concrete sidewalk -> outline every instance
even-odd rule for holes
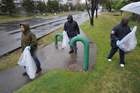
[[[53,43],[44,47],[45,48],[38,50],[39,58],[41,62],[42,71],[36,74],[36,79],[41,76],[53,69],[67,69],[75,71],[83,71],[83,58],[84,46],[81,41],[80,43],[78,40],[77,44],[78,46],[78,50],[77,54],[73,53],[71,54],[67,53],[69,52],[69,46],[66,48],[62,50],[62,42],[58,42],[58,44],[57,46]],[[23,72],[25,71],[23,67],[19,66],[14,66],[16,67],[13,67],[4,71],[0,72],[0,93],[12,93],[17,90],[21,88],[23,86],[34,80],[30,80],[28,76],[23,76],[22,73]],[[97,47],[95,43],[81,30],[80,29],[81,34],[79,35],[86,37],[90,44],[89,55],[89,65],[88,70],[92,70],[93,68],[96,57]]]

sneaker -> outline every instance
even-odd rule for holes
[[[124,67],[124,64],[120,64],[120,67]]]
[[[108,59],[108,61],[113,61],[110,59]]]

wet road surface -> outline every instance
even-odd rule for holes
[[[52,32],[64,26],[64,24],[67,20],[67,16],[56,16],[52,18],[34,18],[25,20],[17,21],[10,22],[0,23],[0,56],[9,52],[15,49],[20,47],[21,45],[21,36],[22,32],[21,32],[19,24],[22,23],[28,23],[30,25],[31,31],[35,34],[37,38],[39,38]],[[79,13],[81,14],[77,14],[73,15],[73,19],[77,21],[79,25],[89,18],[87,13]]]

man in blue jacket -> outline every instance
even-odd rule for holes
[[[66,31],[68,36],[70,40],[70,42],[72,38],[78,35],[78,37],[80,33],[79,28],[79,27],[76,21],[74,21],[72,15],[68,15],[67,20],[68,20],[64,25],[64,31]],[[76,42],[74,46],[70,46],[70,50],[69,53],[73,53],[75,50],[75,55],[77,52],[77,48],[78,50]]]
[[[122,22],[114,27],[111,32],[111,46],[112,48],[108,57],[108,61],[111,61],[111,59],[118,49],[120,47],[118,47],[120,43],[120,40],[124,38],[127,34],[131,32],[131,30],[129,26],[127,25],[129,21],[129,19],[125,17],[123,19],[122,17]],[[123,67],[124,67],[125,62],[124,61],[124,56],[125,54],[123,50],[119,49],[120,59],[120,66]]]

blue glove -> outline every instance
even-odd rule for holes
[[[27,50],[31,50],[31,47],[29,46],[27,46]]]
[[[118,39],[116,42],[117,47],[118,46],[120,45],[120,41]]]
[[[80,36],[80,34],[77,34],[77,36]]]

